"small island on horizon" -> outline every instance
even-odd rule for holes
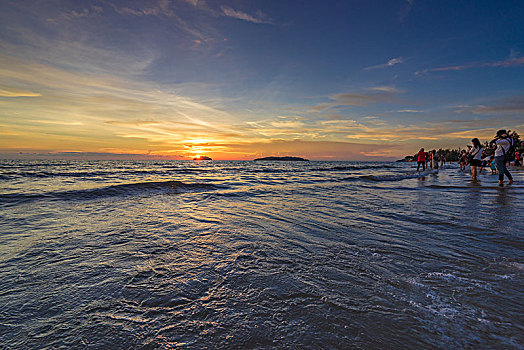
[[[257,158],[253,160],[256,161],[309,161],[309,160],[304,158],[291,156],[284,156],[280,157],[276,156],[268,156],[270,157]]]
[[[213,159],[207,156],[198,156],[192,159],[195,160],[211,160]]]

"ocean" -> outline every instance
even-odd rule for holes
[[[480,183],[472,184],[469,173],[460,172],[457,164],[448,164],[437,172],[416,173],[414,163],[372,162],[137,161],[1,161],[0,166],[0,345],[9,349],[204,349],[342,349],[487,348],[524,349],[524,219],[524,170],[511,169],[516,183],[500,187],[488,168],[480,177]]]

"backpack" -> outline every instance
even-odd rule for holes
[[[515,159],[515,150],[516,152],[515,146],[515,142],[513,138],[511,137],[509,137],[505,139],[507,139],[510,145],[507,152],[504,149],[504,147],[502,147],[503,152],[505,157],[505,161],[508,162],[514,161]]]

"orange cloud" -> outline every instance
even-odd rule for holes
[[[35,93],[33,92],[16,89],[10,88],[0,88],[0,97],[36,97],[43,96],[39,93]]]

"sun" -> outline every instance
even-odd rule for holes
[[[199,155],[197,155],[192,159],[195,160],[199,161],[202,160],[213,160],[209,157],[204,155],[197,154]]]

